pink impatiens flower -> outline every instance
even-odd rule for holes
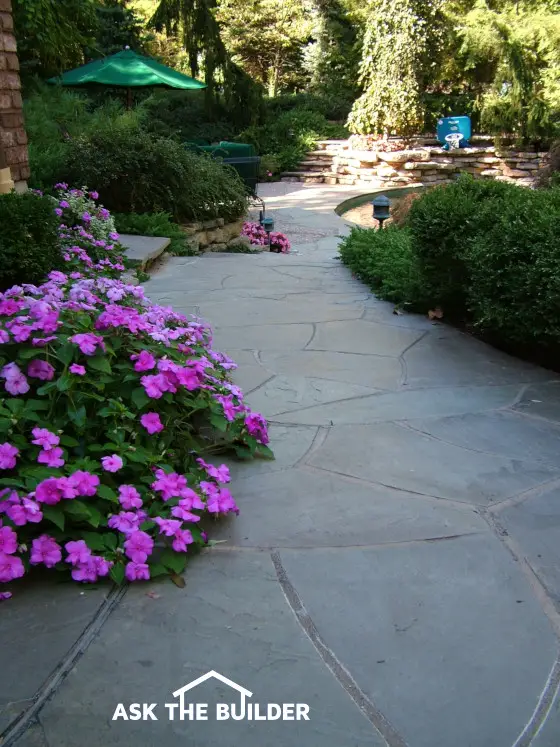
[[[47,381],[53,380],[55,370],[51,364],[46,361],[36,359],[31,361],[28,367],[27,373],[29,377]]]
[[[98,346],[104,349],[104,344],[103,337],[90,333],[83,333],[81,334],[77,334],[69,338],[69,341],[77,345],[84,355],[93,356],[96,351]]]
[[[124,534],[129,535],[139,529],[139,525],[141,522],[141,518],[137,513],[130,511],[124,511],[110,517],[108,521],[108,526],[111,528],[116,529]]]
[[[146,350],[142,350],[139,354],[134,354],[130,356],[131,360],[136,361],[134,368],[136,372],[141,372],[153,369],[156,365],[156,361],[153,355]]]
[[[62,557],[62,551],[60,545],[50,536],[44,534],[33,540],[32,544],[30,560],[30,564],[38,564],[43,563],[47,568],[51,568],[61,561]]]
[[[218,467],[211,464],[206,463],[202,458],[198,458],[197,461],[201,468],[205,469],[208,475],[216,480],[221,483],[226,483],[230,481],[230,474],[229,469],[227,465],[223,464]]]
[[[75,495],[84,496],[92,496],[96,494],[100,481],[98,476],[86,471],[79,470],[71,474],[67,479],[68,485],[75,491]],[[66,495],[63,497],[71,497]]]
[[[2,526],[0,529],[0,552],[9,555],[16,552],[18,543],[17,536],[14,530],[7,526]]]
[[[10,363],[5,366],[0,373],[0,376],[5,379],[5,389],[14,396],[27,393],[29,391],[30,387],[26,377],[15,363]]]
[[[29,523],[39,523],[43,518],[43,514],[38,503],[31,499],[25,497],[19,502],[11,502],[6,509],[6,513],[16,526],[23,526]]]
[[[16,447],[6,442],[0,445],[0,469],[13,469],[16,465],[16,458],[19,453],[19,451]]]
[[[64,478],[58,479],[60,478],[50,477],[38,484],[35,491],[35,498],[40,503],[44,503],[47,505],[54,505],[60,502],[63,496],[64,482]]]
[[[64,465],[65,461],[63,457],[63,450],[59,447],[54,447],[56,448],[41,451],[38,456],[37,461],[42,464],[45,464],[50,467],[60,467]]]
[[[239,513],[239,511],[230,492],[225,488],[223,488],[209,496],[207,503],[207,510],[211,513],[227,513],[232,512]]]
[[[0,582],[5,583],[9,582],[24,575],[24,568],[22,560],[20,558],[10,554],[6,554],[0,551]]]
[[[124,543],[125,553],[134,563],[145,563],[148,557],[152,552],[154,545],[154,541],[146,532],[140,531],[134,531],[127,539]]]
[[[150,578],[149,566],[147,564],[131,561],[127,563],[125,571],[125,576],[128,581],[145,580],[149,580]]]
[[[72,364],[69,368],[70,373],[74,374],[75,375],[82,376],[86,375],[86,369],[84,366],[77,364]]]
[[[31,434],[34,436],[32,443],[39,446],[44,450],[47,451],[52,449],[58,445],[60,441],[59,437],[45,428],[34,427]]]
[[[165,519],[161,517],[155,517],[154,522],[158,525],[160,529],[160,533],[166,536],[171,536],[175,535],[177,531],[181,528],[181,521],[174,519]]]
[[[172,543],[172,548],[177,552],[186,552],[188,545],[194,542],[191,532],[187,529],[178,529],[174,536],[174,539]]]
[[[123,466],[123,462],[122,458],[115,454],[103,457],[101,461],[102,466],[105,471],[114,473],[120,470]]]
[[[161,422],[159,414],[155,412],[150,412],[142,415],[140,421],[143,427],[147,430],[150,435],[157,433],[163,430],[165,428]]]
[[[84,540],[79,540],[77,541],[70,541],[65,544],[65,548],[68,554],[65,562],[75,565],[87,563],[91,556],[91,551]]]
[[[121,485],[119,488],[119,501],[123,508],[127,510],[133,509],[141,507],[143,503],[139,492],[134,486],[128,485]]]

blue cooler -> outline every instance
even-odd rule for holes
[[[471,121],[469,116],[458,116],[456,117],[446,117],[438,119],[437,126],[437,138],[445,150],[461,147],[468,147],[471,134]]]

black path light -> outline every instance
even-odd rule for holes
[[[262,226],[267,233],[268,239],[269,251],[272,251],[271,244],[270,245],[271,237],[271,233],[274,228],[274,219],[271,217],[263,217],[262,222]]]
[[[390,199],[385,195],[381,195],[372,200],[373,212],[373,218],[379,222],[380,229],[382,229],[384,221],[390,217]]]

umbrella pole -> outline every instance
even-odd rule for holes
[[[127,90],[127,109],[131,109],[132,107],[132,89],[129,87]]]

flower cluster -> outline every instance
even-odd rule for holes
[[[115,582],[140,580],[184,570],[187,551],[208,541],[200,520],[239,511],[228,487],[228,466],[211,464],[200,455],[228,447],[244,458],[253,454],[270,457],[266,420],[245,405],[242,392],[228,377],[236,363],[211,347],[211,332],[202,322],[150,302],[142,289],[105,274],[106,266],[117,276],[119,262],[94,261],[86,251],[67,252],[68,272],[52,271],[44,284],[15,286],[0,295],[0,583],[12,582],[35,565],[69,571],[76,582],[91,582],[109,575]],[[79,224],[61,228],[62,234],[77,236],[89,243],[103,241],[102,250],[110,252],[109,245]],[[0,599],[8,598],[12,592],[1,590]]]
[[[245,222],[242,231],[242,235],[247,236],[253,245],[262,246],[267,246],[269,243],[269,237],[263,226],[255,222]],[[273,231],[270,234],[270,244],[271,250],[280,253],[289,253],[291,245],[285,234]]]
[[[60,183],[54,186],[57,193],[55,212],[62,222],[68,225],[82,225],[86,227],[93,240],[108,242],[118,240],[114,220],[109,211],[96,203],[99,197],[98,193],[94,191],[88,191],[86,187],[79,189],[69,189],[67,184]]]

